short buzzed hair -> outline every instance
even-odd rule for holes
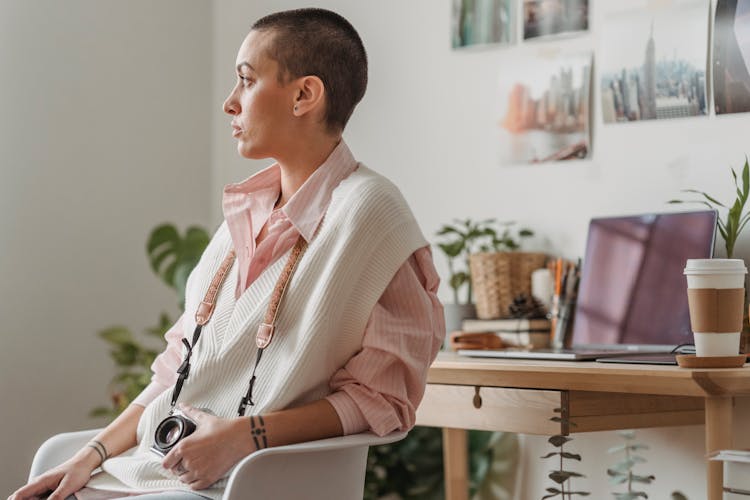
[[[356,30],[345,18],[331,11],[317,8],[304,8],[275,13],[261,18],[252,25],[251,30],[272,32],[273,36],[267,54],[278,63],[280,68],[279,81],[283,83],[304,76],[316,76],[322,80],[326,91],[327,105],[324,119],[329,130],[334,131],[343,130],[357,104],[364,96],[367,84],[367,58],[364,46]]]

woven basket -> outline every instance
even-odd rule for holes
[[[477,317],[481,319],[493,319],[507,317],[514,297],[522,293],[530,297],[531,289],[531,273],[535,270],[544,266],[547,258],[546,254],[540,253],[518,252],[473,253],[470,257],[470,273],[475,296]]]

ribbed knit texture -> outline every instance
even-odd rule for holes
[[[249,407],[246,414],[266,413],[319,400],[330,393],[329,381],[334,373],[361,349],[364,331],[373,308],[396,272],[413,252],[427,244],[408,206],[396,187],[383,177],[362,165],[337,187],[317,235],[312,239],[291,281],[280,310],[273,342],[265,351],[259,367],[253,393],[255,406]],[[276,281],[286,261],[287,254],[268,267],[236,301],[234,294],[238,270],[233,268],[221,289],[213,317],[205,328],[193,354],[191,372],[179,400],[209,410],[220,417],[235,418],[241,396],[246,392],[256,354],[255,335]],[[156,425],[168,415],[171,393],[169,389],[146,406],[138,426],[138,445],[120,456],[109,459],[102,465],[105,472],[92,478],[87,486],[116,491],[157,491],[189,488],[161,466],[161,458],[150,451]],[[231,238],[225,224],[221,225],[187,282],[186,311],[195,311],[213,276],[231,247]],[[200,493],[214,499],[221,498],[226,482],[226,477]],[[184,331],[192,331],[196,324],[191,316]]]

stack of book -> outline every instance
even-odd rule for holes
[[[745,499],[750,498],[750,450],[722,450],[715,453],[711,456],[711,460],[719,460],[724,462],[724,500]]]
[[[487,332],[496,334],[505,346],[512,347],[533,348],[548,347],[550,342],[550,333],[551,325],[549,319],[524,319],[495,319],[491,320],[469,319],[463,321],[461,330],[465,333],[476,333]]]

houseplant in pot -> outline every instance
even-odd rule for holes
[[[746,158],[740,177],[732,167],[731,170],[736,196],[731,205],[725,205],[714,197],[702,191],[691,189],[682,190],[700,196],[698,200],[672,200],[668,203],[700,203],[718,211],[726,211],[725,216],[717,219],[718,230],[725,244],[727,259],[713,259],[702,262],[689,260],[686,269],[686,275],[691,264],[721,268],[730,265],[735,265],[739,267],[744,277],[745,271],[744,261],[738,260],[733,260],[735,245],[740,234],[750,219],[750,212],[745,212],[745,206],[750,195],[750,166]],[[748,330],[747,309],[747,294],[744,286],[744,278],[738,278],[736,285],[744,287],[744,301],[741,305],[744,311],[744,317],[741,324],[742,332],[740,343],[741,352],[747,352],[750,335]],[[708,353],[711,349],[702,345],[704,340],[709,338],[713,341],[722,335],[713,334],[707,337],[703,334],[696,333],[696,349],[699,357],[702,349]],[[726,351],[726,355],[738,353],[733,346],[720,347],[718,351]],[[719,328],[705,331],[720,332],[737,332],[732,327],[728,330]],[[691,276],[688,276],[688,293],[691,297],[690,283]],[[710,288],[728,288],[723,285],[711,285]],[[691,323],[695,321],[698,317],[691,312]],[[736,326],[740,325],[739,320],[741,316],[738,311]],[[736,291],[741,295],[736,299],[742,302],[742,292]],[[694,296],[691,300],[691,311],[693,307],[693,301],[698,299]],[[694,281],[705,277],[692,277]],[[698,343],[699,335],[704,338]],[[714,352],[706,355],[719,355]],[[732,291],[733,290],[725,290],[725,294]],[[706,274],[706,272],[701,272],[697,274]]]
[[[470,219],[454,220],[454,224],[445,224],[436,234],[444,240],[437,244],[448,260],[449,278],[448,282],[453,294],[453,303],[444,305],[446,321],[446,329],[448,333],[461,329],[461,324],[464,319],[475,317],[475,310],[473,302],[473,294],[469,260],[471,254],[479,252],[514,250],[520,247],[520,239],[532,236],[533,232],[526,228],[519,229],[515,238],[510,230],[515,222],[505,222],[499,223],[494,219],[488,219],[476,222]],[[466,289],[465,300],[461,302],[459,293],[462,288]]]

